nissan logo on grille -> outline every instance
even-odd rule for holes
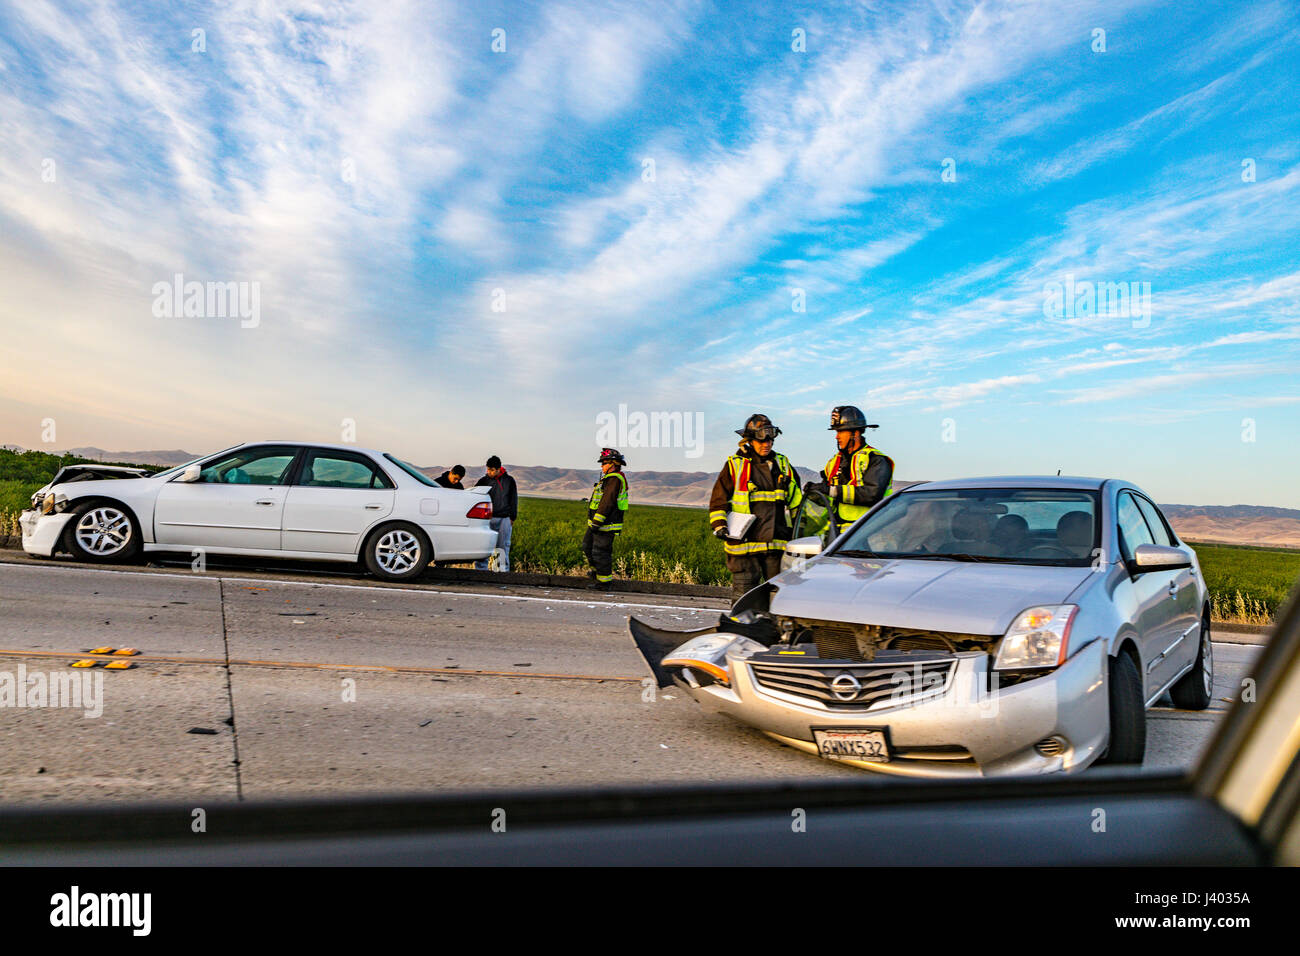
[[[830,688],[835,697],[843,701],[852,701],[861,693],[862,685],[856,676],[846,671],[837,675],[831,682]]]

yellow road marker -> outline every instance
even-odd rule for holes
[[[101,662],[96,660],[88,659],[80,659],[71,663],[70,666],[80,668],[92,668],[98,666]]]
[[[132,669],[137,666],[133,663],[128,661],[120,660],[106,663],[105,665],[105,669]]]
[[[114,647],[109,646],[90,649],[87,653],[96,654],[110,654],[114,652]]]
[[[126,647],[128,648],[122,648],[110,652],[116,656],[134,656],[141,653],[135,648]]]

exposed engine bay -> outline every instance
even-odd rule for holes
[[[820,658],[870,662],[881,651],[919,651],[956,653],[966,651],[992,652],[1000,636],[956,633],[833,621],[809,620],[776,616],[772,620],[784,643],[795,645],[813,643]]]

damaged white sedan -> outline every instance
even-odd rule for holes
[[[892,494],[823,550],[817,537],[790,541],[782,574],[744,596],[715,628],[689,633],[663,631],[632,618],[632,636],[662,687],[677,683],[701,704],[758,728],[783,744],[864,769],[916,777],[986,776],[1078,771],[1099,760],[1141,764],[1145,747],[1145,710],[1169,692],[1176,707],[1204,710],[1210,699],[1213,671],[1209,600],[1194,551],[1182,543],[1152,500],[1132,483],[1111,479],[1016,477],[929,482]]]
[[[491,504],[488,488],[444,489],[413,466],[387,453],[350,446],[276,441],[245,443],[153,475],[146,469],[90,465],[68,466],[31,497],[32,507],[19,517],[24,551],[45,558],[64,551],[81,561],[100,563],[128,562],[142,553],[171,552],[338,562],[361,562],[376,577],[399,582],[419,577],[431,561],[481,560],[494,553],[498,533],[490,528]]]

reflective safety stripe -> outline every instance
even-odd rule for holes
[[[751,462],[748,458],[738,455],[730,456],[728,460],[731,468],[733,481],[733,493],[730,504],[733,512],[745,514],[752,512],[751,504],[756,502],[769,503],[785,503],[792,509],[797,508],[803,497],[797,476],[786,457],[778,453],[775,457],[780,474],[788,476],[787,490],[757,490],[749,479]],[[725,512],[710,512],[710,522],[725,518]]]
[[[737,455],[729,456],[728,462],[731,468],[733,484],[733,492],[730,504],[732,512],[746,514],[751,513],[750,502],[750,464],[747,458]]]
[[[784,504],[792,510],[797,509],[802,500],[802,491],[799,485],[798,476],[785,456],[778,453],[775,457],[779,476],[787,476],[787,489],[758,490],[750,480],[751,461],[742,455],[731,455],[728,460],[733,480],[733,493],[730,503],[731,512],[750,514],[754,503]],[[784,549],[786,540],[780,539],[771,541],[739,542],[724,541],[724,553],[731,555],[740,555]],[[726,520],[726,511],[711,511],[709,517],[710,524]]]
[[[613,575],[596,575],[596,580],[603,583],[607,583],[613,580]]]
[[[621,472],[613,471],[599,477],[594,485],[589,501],[589,527],[604,531],[619,532],[623,529],[623,520],[628,507],[628,482]],[[603,502],[603,483],[611,475],[617,476],[621,484],[621,491],[617,497],[615,513],[603,517],[597,510]],[[604,524],[611,517],[618,518],[615,523]]]
[[[788,476],[787,490],[783,497],[792,512],[800,506],[803,496],[798,476],[786,457],[778,453],[776,457],[782,473]]]
[[[771,541],[745,542],[732,542],[728,541],[724,543],[724,552],[729,555],[741,555],[765,552],[773,550],[783,551],[787,542],[785,539],[776,539]]]
[[[865,445],[854,454],[849,463],[850,472],[848,486],[861,487],[864,475],[870,463],[870,458],[873,453],[887,457],[869,445]],[[836,512],[841,523],[851,523],[867,513],[873,507],[836,501]],[[840,485],[839,474],[843,453],[838,453],[827,462],[825,473],[829,485]],[[886,489],[882,498],[893,494],[892,475],[891,482]]]

